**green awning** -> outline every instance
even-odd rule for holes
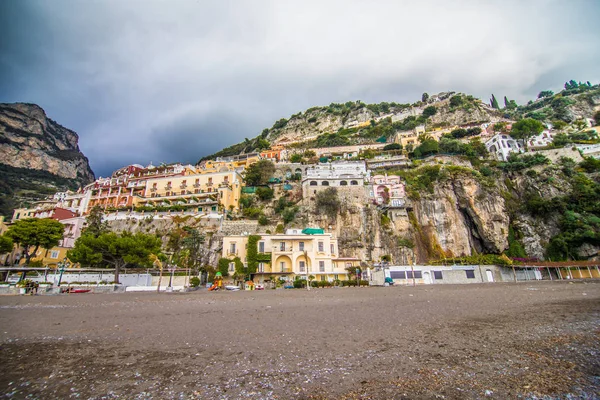
[[[302,230],[303,235],[304,234],[308,234],[310,235],[319,234],[324,234],[324,230],[319,228],[306,228]]]

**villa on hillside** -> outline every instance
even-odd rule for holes
[[[298,277],[305,279],[312,274],[319,281],[347,280],[347,268],[352,268],[360,265],[360,260],[356,258],[341,257],[337,239],[330,233],[326,233],[321,229],[288,229],[285,234],[277,234],[261,235],[256,243],[259,259],[256,273],[252,274],[252,279],[258,284],[275,277],[290,281]],[[231,260],[228,273],[232,276],[235,272],[235,264],[234,260],[237,256],[247,268],[248,260],[248,244],[250,236],[246,235],[224,236],[223,240],[222,257]]]
[[[370,180],[372,187],[369,192],[370,197],[375,204],[392,208],[400,208],[405,206],[406,197],[405,188],[399,176],[373,175]]]
[[[303,193],[304,197],[308,197],[310,193],[314,194],[317,190],[329,187],[345,188],[350,187],[363,187],[365,183],[369,179],[370,173],[364,161],[340,161],[329,163],[319,164],[308,167],[305,171],[302,183]]]
[[[502,161],[506,161],[511,153],[519,153],[523,152],[522,146],[514,139],[510,135],[506,134],[497,134],[487,141],[485,143],[486,148],[491,155],[495,156],[498,160]]]

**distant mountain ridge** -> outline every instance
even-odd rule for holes
[[[73,131],[62,126],[48,117],[43,109],[37,105],[25,103],[0,103],[0,189],[0,214],[9,215],[12,209],[22,202],[28,203],[60,190],[75,189],[94,180],[94,174],[89,165],[88,160],[78,147],[78,135]]]
[[[600,103],[600,89],[599,85],[583,84],[575,84],[571,81],[565,84],[565,90],[555,94],[550,91],[540,92],[541,97],[519,107],[514,101],[506,100],[508,106],[495,108],[490,104],[467,94],[452,92],[445,92],[430,96],[424,93],[422,99],[411,104],[403,104],[392,102],[384,102],[376,104],[366,104],[361,101],[351,101],[344,103],[332,103],[328,106],[317,106],[276,121],[272,127],[264,129],[258,136],[230,146],[214,154],[205,156],[201,160],[209,159],[220,156],[229,156],[257,151],[274,144],[292,144],[306,148],[339,146],[344,145],[374,143],[378,140],[386,140],[399,131],[410,130],[421,124],[426,124],[430,127],[445,127],[497,122],[501,120],[516,120],[523,117],[538,119],[547,122],[558,120],[570,122],[580,118],[592,118],[595,109]]]

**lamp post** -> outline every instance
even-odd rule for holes
[[[67,259],[66,257],[61,261],[63,262],[59,262],[57,266],[58,266],[60,274],[57,286],[60,287],[64,271],[70,264]]]
[[[169,265],[168,270],[171,273],[168,287],[170,292],[171,291],[173,290],[173,286],[172,285],[174,273],[176,269],[176,266],[172,265]]]

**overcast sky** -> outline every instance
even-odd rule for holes
[[[27,102],[39,104],[51,118],[80,134],[80,146],[97,176],[105,176],[118,167],[133,163],[196,162],[199,158],[257,134],[277,120],[316,105],[353,100],[415,102],[423,92],[462,91],[487,100],[492,93],[525,102],[544,89],[559,90],[566,79],[600,82],[600,0],[540,0],[338,1],[112,0],[1,0],[0,5],[0,102]]]

